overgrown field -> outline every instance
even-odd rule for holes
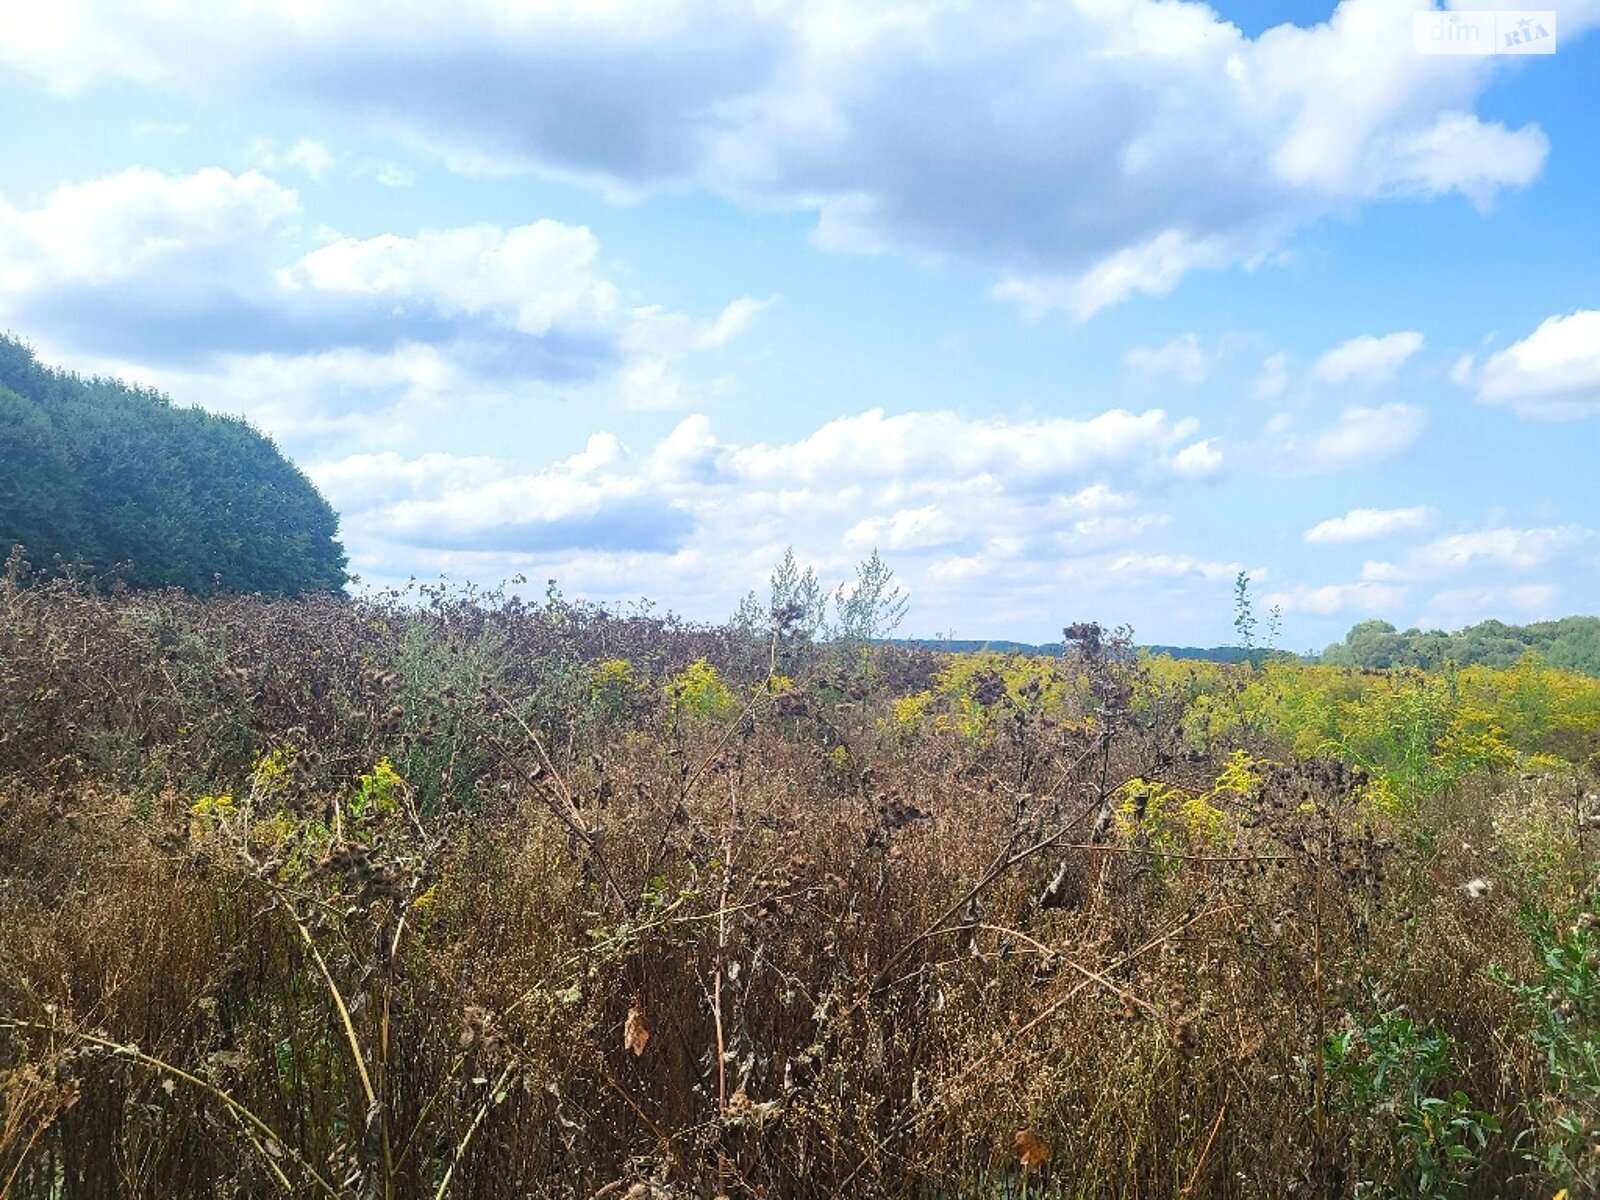
[[[341,1197],[1184,1197],[1589,1195],[1600,1182],[1600,913],[1592,828],[1600,822],[1600,682],[1539,667],[1412,674],[1138,661],[1123,638],[1085,624],[1053,660],[814,645],[788,628],[704,630],[572,605],[438,591],[370,602],[114,593],[24,579],[16,565],[0,585],[0,1193],[14,1197],[336,1196]]]

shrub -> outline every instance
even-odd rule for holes
[[[699,658],[667,681],[663,689],[672,718],[714,718],[728,715],[736,706],[737,702],[733,693],[725,683],[715,667],[706,658]]]

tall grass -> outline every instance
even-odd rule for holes
[[[792,655],[777,679],[765,641],[569,605],[435,594],[373,603],[102,595],[64,583],[31,586],[14,570],[0,599],[0,1191],[15,1197],[183,1196],[1344,1196],[1418,1186],[1394,1165],[1416,1145],[1391,1139],[1398,1096],[1424,1114],[1435,1099],[1487,1118],[1429,1181],[1436,1195],[1532,1195],[1591,1168],[1589,1144],[1550,1125],[1594,1116],[1559,1099],[1549,1068],[1550,1025],[1528,1015],[1551,973],[1549,948],[1591,905],[1579,769],[1550,761],[1526,774],[1467,771],[1420,807],[1373,804],[1370,771],[1252,732],[1248,751],[1197,730],[1195,699],[1158,686],[1117,644],[1079,637],[1049,677],[952,669],[935,654]],[[1591,991],[1553,997],[1570,1091],[1596,1016]]]

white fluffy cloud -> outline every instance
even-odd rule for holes
[[[1395,509],[1356,508],[1341,516],[1325,520],[1306,530],[1301,539],[1309,544],[1326,544],[1360,542],[1423,530],[1434,524],[1438,518],[1436,511],[1426,505]]]
[[[1477,376],[1478,398],[1485,403],[1509,407],[1520,415],[1552,419],[1574,419],[1600,414],[1600,310],[1581,310],[1547,319],[1528,336],[1488,358]],[[1470,383],[1473,377],[1471,359],[1467,359],[1453,376],[1457,382]]]
[[[338,164],[339,156],[325,144],[314,139],[302,138],[284,148],[270,139],[257,139],[249,147],[249,155],[256,166],[268,171],[297,170],[319,183],[327,179]]]
[[[967,418],[947,411],[891,413],[877,409],[831,421],[805,437],[790,443],[730,445],[716,440],[703,416],[686,421],[664,442],[663,464],[681,475],[712,481],[748,480],[806,486],[825,480],[896,480],[905,489],[939,488],[948,480],[992,480],[1011,490],[1048,490],[1110,468],[1144,482],[1203,475],[1221,469],[1222,455],[1208,443],[1193,440],[1199,425],[1191,419],[1174,420],[1159,408],[1138,414],[1115,408],[1088,419],[1050,417],[1024,421]],[[1206,446],[1205,454],[1195,455],[1194,446]]]
[[[458,494],[490,483],[504,476],[504,465],[490,456],[459,456],[432,451],[410,459],[390,450],[372,453],[360,453],[315,465],[313,469],[319,489],[339,509],[353,512],[368,511],[386,504],[398,503],[419,495]]]
[[[1298,583],[1267,595],[1264,603],[1278,605],[1286,612],[1326,616],[1343,613],[1382,616],[1397,621],[1407,610],[1424,626],[1453,628],[1494,614],[1525,619],[1553,616],[1561,588],[1547,579],[1529,578],[1530,573],[1550,572],[1580,564],[1600,569],[1600,537],[1591,529],[1569,525],[1528,528],[1497,527],[1444,535],[1411,548],[1396,561],[1372,560],[1363,563],[1359,580],[1321,585]],[[1368,518],[1358,510],[1325,525],[1352,531],[1382,526],[1393,511]]]
[[[1169,292],[1190,271],[1258,261],[1308,221],[1359,202],[1460,192],[1479,204],[1537,177],[1548,147],[1536,125],[1509,128],[1474,115],[1474,103],[1497,65],[1485,58],[1416,55],[1411,46],[1412,6],[1385,0],[1344,0],[1323,25],[1276,27],[1252,39],[1202,4],[1164,0],[935,2],[894,7],[826,0],[627,0],[514,6],[477,0],[448,5],[402,0],[381,14],[353,0],[307,6],[160,0],[82,0],[69,6],[11,5],[0,19],[0,58],[68,93],[120,78],[177,90],[204,104],[264,102],[392,134],[462,170],[534,170],[623,193],[695,181],[741,201],[814,211],[819,241],[844,248],[958,255],[994,271],[999,293],[1037,313],[1060,308],[1079,318],[1135,295]],[[1565,5],[1561,31],[1569,38],[1597,17],[1594,4]]]
[[[869,551],[874,548],[895,552],[930,550],[958,543],[966,530],[965,523],[933,505],[927,505],[912,509],[899,509],[890,514],[868,518],[851,527],[844,536],[844,544],[854,551]]]
[[[160,280],[164,289],[190,294],[230,290],[241,277],[255,284],[285,244],[293,245],[300,232],[301,206],[297,193],[255,170],[236,175],[215,167],[181,177],[133,166],[107,178],[57,187],[39,206],[23,211],[0,202],[0,283],[13,306],[18,298],[60,287],[112,287],[133,280]]]
[[[1092,559],[1107,587],[1130,586],[1141,580],[1216,582],[1238,568],[1185,556],[1130,551],[1161,531],[1170,518],[1153,506],[1172,489],[1195,486],[1183,454],[1196,444],[1194,423],[1156,411],[1136,414],[1114,410],[1086,419],[984,420],[938,411],[889,414],[875,410],[836,420],[785,443],[722,440],[704,414],[686,418],[649,446],[631,447],[610,433],[594,434],[581,452],[531,469],[510,459],[364,452],[311,464],[308,471],[342,513],[355,561],[370,564],[421,560],[494,574],[560,562],[593,564],[649,556],[664,569],[722,570],[725,588],[750,587],[790,540],[835,573],[876,546],[911,579],[941,588],[974,586],[988,571],[1038,572],[1049,562],[1062,572]]]
[[[1327,616],[1342,613],[1365,615],[1393,614],[1409,600],[1411,593],[1408,587],[1364,580],[1358,582],[1322,585],[1299,584],[1269,593],[1262,600],[1267,607],[1279,607],[1283,612]]]
[[[724,348],[750,328],[771,301],[737,297],[719,313],[702,319],[630,300],[602,263],[598,239],[588,228],[545,219],[507,228],[489,223],[353,239],[306,221],[298,192],[256,170],[236,174],[217,168],[175,175],[134,167],[95,181],[60,186],[29,210],[0,203],[0,320],[115,370],[128,363],[149,382],[201,384],[216,406],[247,413],[280,434],[423,394],[490,395],[510,384],[604,384],[625,402],[651,407],[692,396],[680,369],[685,359]],[[161,374],[135,364],[160,364]]]
[[[319,248],[283,270],[280,278],[289,290],[380,301],[392,312],[410,305],[428,305],[445,317],[488,315],[525,334],[543,335],[559,324],[584,332],[605,330],[622,307],[616,286],[595,272],[599,242],[588,229],[548,219],[510,229],[489,225],[425,231],[414,237],[387,234],[364,239],[342,238]]]
[[[1398,561],[1367,561],[1362,568],[1363,581],[1377,583],[1433,582],[1472,576],[1484,581],[1583,562],[1600,566],[1600,557],[1596,551],[1600,540],[1592,529],[1571,525],[1525,528],[1495,527],[1445,535],[1413,547]]]
[[[1313,366],[1312,374],[1320,382],[1337,386],[1352,383],[1370,386],[1377,386],[1389,382],[1403,365],[1423,347],[1424,335],[1415,331],[1405,331],[1378,337],[1367,335],[1358,336],[1324,353]]]
[[[1535,582],[1496,586],[1441,589],[1428,598],[1420,623],[1426,627],[1456,628],[1484,619],[1484,614],[1491,613],[1514,619],[1529,620],[1549,619],[1559,615],[1557,604],[1562,591],[1552,583]]]
[[[1171,580],[1195,577],[1215,583],[1234,580],[1243,568],[1241,563],[1205,559],[1185,554],[1121,554],[1112,559],[1108,568],[1112,574],[1138,579]]]
[[[1432,576],[1483,568],[1523,571],[1546,566],[1568,555],[1592,551],[1596,535],[1590,530],[1573,526],[1560,526],[1523,529],[1501,527],[1445,536],[1425,544],[1413,552],[1409,561],[1413,568]]]
[[[1426,425],[1426,413],[1416,405],[1394,402],[1373,407],[1353,406],[1343,410],[1332,424],[1308,429],[1299,428],[1294,418],[1284,413],[1270,423],[1259,453],[1269,473],[1286,476],[1311,475],[1361,468],[1403,454],[1417,441]]]

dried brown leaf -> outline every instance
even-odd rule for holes
[[[1030,1173],[1038,1169],[1050,1160],[1052,1153],[1051,1148],[1029,1129],[1021,1129],[1016,1132],[1013,1139],[1013,1148],[1024,1171]]]
[[[642,1009],[636,1000],[631,1007],[626,1019],[623,1034],[624,1046],[636,1056],[642,1056],[651,1037],[651,1033],[646,1023]]]

